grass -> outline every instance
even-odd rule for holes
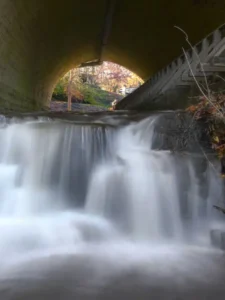
[[[118,94],[114,93],[113,93],[103,90],[95,85],[83,84],[79,86],[79,92],[83,95],[85,103],[88,104],[99,106],[107,108],[111,107],[111,102],[115,99],[120,100],[124,97]],[[67,95],[65,94],[55,97],[54,93],[52,98],[58,101],[66,101],[67,99]]]

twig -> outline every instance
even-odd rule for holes
[[[197,80],[191,67],[191,65],[185,50],[182,46],[182,50],[186,59],[188,66],[196,84],[202,94],[208,101],[218,112],[222,117],[224,117],[220,110],[216,107],[212,101],[211,96],[211,95],[207,79],[204,69],[203,65],[198,54],[190,42],[187,34],[184,30],[177,26],[173,26],[182,32],[185,36],[185,38],[188,44],[189,45],[199,61],[200,66],[204,77],[207,89],[208,95],[208,96],[205,94],[198,81]]]
[[[214,208],[220,211],[224,214],[225,214],[225,209],[215,205],[213,205]]]
[[[202,74],[203,72],[205,82],[206,84],[208,95],[210,98],[210,90],[208,85],[208,81],[206,76],[204,68],[199,56],[195,49],[192,45],[190,41],[189,40],[188,34],[181,28],[178,26],[173,26],[182,32],[185,36],[186,41],[191,48],[194,53],[196,56],[199,62],[201,68]]]

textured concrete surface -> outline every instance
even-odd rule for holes
[[[67,0],[62,1],[48,0],[44,1],[36,0],[0,0],[0,101],[1,111],[7,110],[22,111],[35,110],[49,104],[52,90],[58,78],[71,68],[81,63],[99,58],[107,1],[103,0],[89,1]],[[221,1],[192,1],[188,0],[176,1],[159,0],[155,1],[144,0],[134,1],[125,0],[117,2],[114,15],[112,28],[107,45],[103,54],[103,59],[118,63],[132,70],[145,79],[149,77],[181,53],[181,46],[185,44],[184,36],[172,26],[178,25],[188,32],[192,42],[195,43],[224,22],[225,4]]]

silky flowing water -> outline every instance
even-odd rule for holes
[[[44,118],[31,119],[7,119],[2,117],[0,133],[0,300],[73,299],[225,299],[225,263],[223,251],[213,248],[210,243],[210,230],[215,227],[225,228],[223,216],[212,207],[223,201],[223,185],[209,163],[203,172],[198,170],[198,165],[191,155],[182,156],[155,148],[155,141],[159,138],[154,131],[159,121],[157,116],[146,117],[138,121],[120,122],[115,118],[101,118],[90,122],[87,115],[87,121],[72,123]]]

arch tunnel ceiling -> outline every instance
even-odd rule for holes
[[[51,97],[52,89],[58,78],[71,68],[82,63],[99,59],[103,37],[104,28],[108,26],[106,21],[106,14],[109,1],[105,0],[66,0],[62,1],[52,0],[0,0],[0,109],[29,110],[37,109],[46,104]],[[111,0],[115,4],[113,14],[111,14],[111,26],[102,56],[103,60],[113,61],[126,67],[139,75],[144,79],[148,78],[171,61],[181,53],[181,47],[185,45],[185,40],[183,34],[173,27],[176,25],[188,32],[191,42],[196,43],[225,21],[225,5],[223,1],[203,0],[133,0]]]

